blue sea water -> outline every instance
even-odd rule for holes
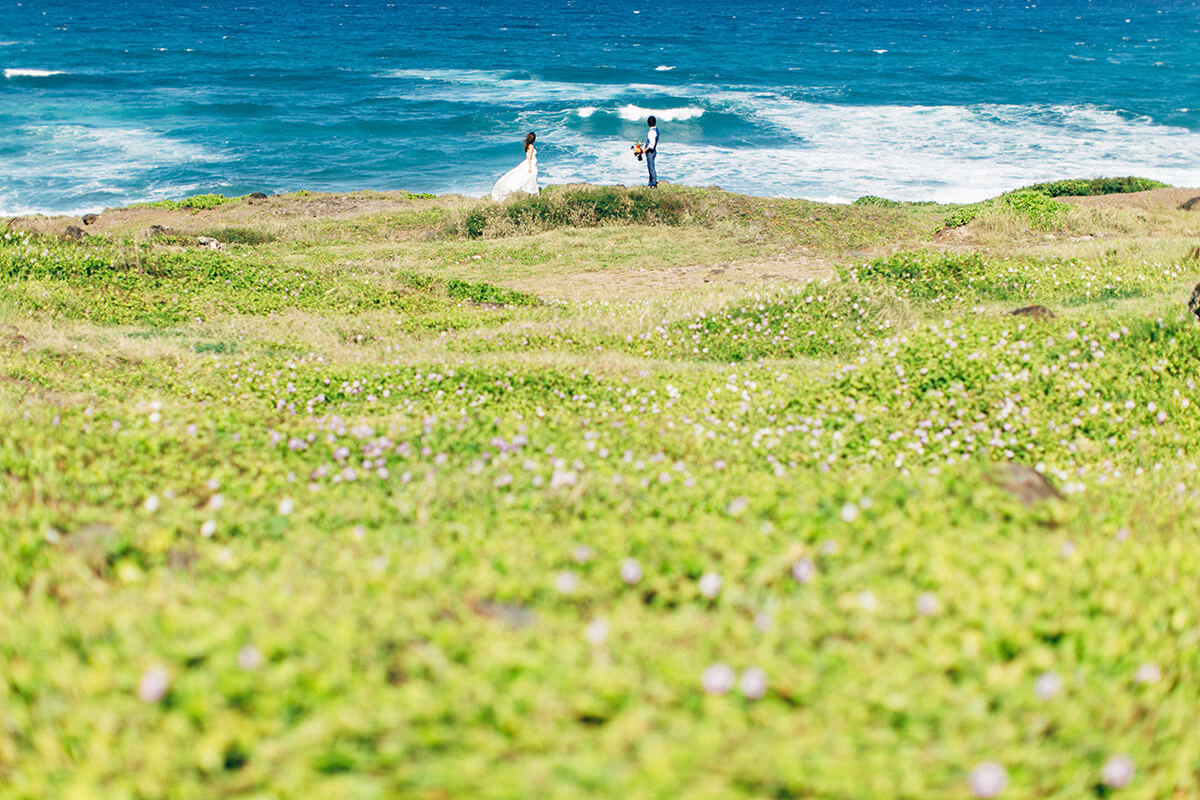
[[[174,4],[144,0],[0,0],[0,213],[71,212],[203,192],[378,189],[485,194],[496,177],[520,160],[524,132],[537,131],[543,182],[639,183],[645,174],[628,149],[651,112],[661,120],[659,175],[667,181],[759,194],[845,201],[867,194],[913,200],[972,201],[1041,179],[1138,173],[1180,185],[1200,186],[1200,0],[847,0],[842,2],[742,0],[526,0],[491,4],[453,0],[183,0]]]

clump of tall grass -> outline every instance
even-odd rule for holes
[[[446,233],[469,238],[495,238],[567,227],[586,228],[607,225],[680,225],[699,220],[710,220],[710,204],[701,194],[682,190],[591,186],[549,189],[538,196],[528,196],[502,203],[486,202],[466,210],[448,223]]]

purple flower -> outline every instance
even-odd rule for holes
[[[239,667],[245,670],[253,670],[258,668],[262,662],[262,655],[258,648],[252,644],[247,644],[240,649],[237,655],[237,662]]]
[[[919,595],[916,600],[916,609],[918,614],[922,616],[930,616],[937,613],[939,609],[939,601],[933,593],[925,592]]]
[[[166,668],[161,665],[154,665],[147,669],[140,680],[137,692],[140,699],[145,702],[154,703],[161,701],[165,696],[169,688],[170,682],[170,677]]]
[[[994,762],[986,762],[979,765],[972,770],[969,776],[969,785],[974,796],[978,798],[995,798],[1005,789],[1008,780],[1006,770],[1001,764]]]
[[[735,672],[728,664],[718,662],[711,665],[702,672],[701,681],[703,690],[711,694],[723,694],[732,689],[735,682]]]
[[[817,571],[815,564],[809,558],[801,558],[794,563],[791,572],[792,576],[798,583],[807,584],[811,582],[816,575]]]
[[[602,618],[598,618],[591,621],[585,628],[585,639],[592,645],[596,647],[603,645],[607,638],[609,633],[609,625],[606,619]]]
[[[758,667],[753,666],[748,668],[743,672],[739,685],[740,690],[745,697],[752,700],[761,699],[767,692],[767,677],[765,671]]]
[[[1044,701],[1050,700],[1061,690],[1062,684],[1061,678],[1055,672],[1046,672],[1039,676],[1035,683],[1035,693],[1038,698]]]
[[[1122,788],[1129,784],[1135,774],[1135,766],[1131,758],[1125,755],[1114,755],[1107,760],[1102,769],[1101,779],[1104,784],[1111,788]]]

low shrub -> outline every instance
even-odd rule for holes
[[[452,279],[446,282],[446,293],[451,298],[468,300],[477,303],[488,303],[504,305],[535,305],[539,302],[536,296],[486,283],[477,283]]]
[[[145,204],[152,207],[160,207],[175,210],[181,209],[208,210],[233,202],[237,198],[230,198],[220,194],[202,194],[193,196],[180,200],[162,200]]]
[[[903,205],[900,201],[891,200],[886,198],[870,195],[858,197],[854,202],[854,205],[893,208]]]
[[[1070,196],[1091,196],[1138,192],[1161,188],[1167,188],[1169,184],[1146,178],[1129,176],[1121,177],[1086,179],[1070,179],[1032,185],[1019,190],[1039,192],[1051,197]]]
[[[275,242],[277,237],[272,234],[249,228],[228,227],[209,231],[198,235],[211,237],[223,243],[253,245]],[[196,237],[187,237],[190,241]]]
[[[965,226],[974,220],[978,215],[982,208],[982,204],[976,204],[959,208],[948,216],[943,222],[943,228],[955,228]]]
[[[1053,199],[1048,195],[1038,191],[1022,190],[1004,195],[1002,199],[1005,208],[1028,220],[1035,227],[1046,229],[1052,227],[1064,217],[1067,211],[1067,206]]]
[[[472,282],[455,279],[445,280],[421,273],[403,272],[397,274],[397,278],[411,288],[419,291],[437,294],[443,294],[450,299],[470,301],[479,304],[488,303],[492,304],[521,306],[538,305],[541,301],[534,295],[481,282]]]
[[[688,195],[671,191],[614,187],[582,187],[548,191],[539,195],[524,197],[499,204],[485,204],[470,210],[458,220],[450,223],[448,233],[474,238],[522,234],[565,227],[595,227],[603,225],[680,225],[694,218],[707,216]]]

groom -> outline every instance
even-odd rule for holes
[[[655,166],[655,158],[659,135],[656,125],[656,116],[649,116],[647,122],[649,128],[645,147],[643,151],[649,174],[649,187],[656,187],[658,182]]]

